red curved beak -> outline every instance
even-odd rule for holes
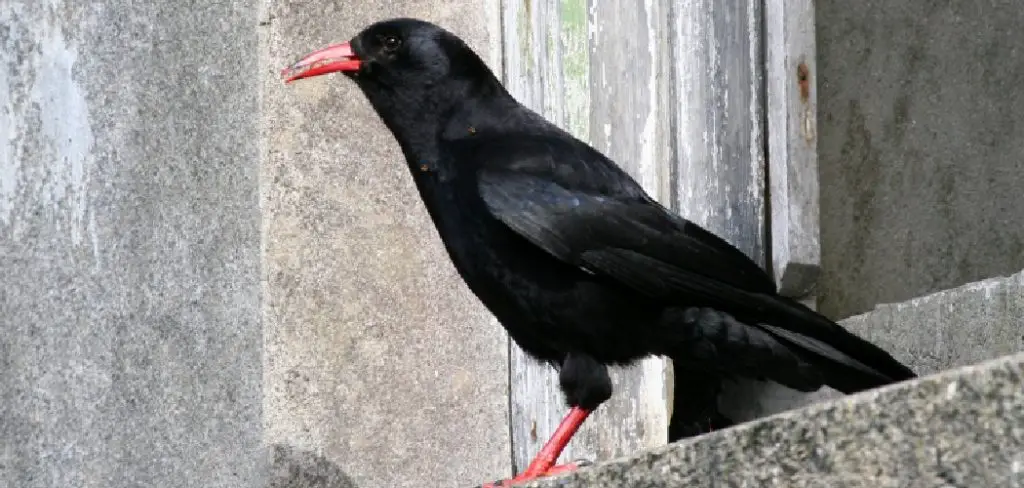
[[[299,79],[313,77],[335,72],[354,72],[359,70],[361,62],[354,53],[349,42],[335,44],[309,54],[291,66],[283,69],[281,74],[286,83]]]

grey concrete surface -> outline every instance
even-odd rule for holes
[[[392,142],[361,96],[339,76],[284,86],[277,73],[290,60],[328,41],[344,40],[373,19],[411,14],[445,22],[485,50],[494,48],[485,9],[459,2],[368,3],[353,10],[347,2],[149,2],[0,1],[0,348],[0,487],[312,487],[445,486],[509,474],[507,339],[456,277],[418,201]]]
[[[869,392],[750,423],[627,458],[585,468],[573,474],[527,484],[524,488],[681,487],[894,488],[1018,487],[1024,485],[1024,353]]]
[[[1019,27],[1024,21],[1024,11],[1015,0],[955,1],[951,0],[895,2],[826,0],[815,2],[817,24],[822,271],[819,293],[820,310],[833,318],[843,318],[871,310],[877,303],[894,303],[1024,268],[1024,202],[1020,197],[1024,182],[1024,87],[1024,34]]]
[[[1009,276],[992,278],[900,303],[881,305],[871,312],[850,318],[842,322],[844,326],[890,351],[921,374],[930,374],[1024,351],[1024,271]]]
[[[264,163],[262,172],[264,224],[265,333],[266,343],[264,411],[267,443],[317,454],[359,487],[460,486],[473,480],[495,479],[512,473],[508,420],[508,341],[502,329],[458,278],[417,195],[397,144],[353,83],[339,75],[304,80],[285,87],[278,78],[280,69],[311,50],[348,39],[372,21],[398,16],[413,16],[435,21],[461,35],[483,55],[499,51],[490,3],[401,1],[391,3],[334,1],[322,2],[274,2],[266,12],[262,56]],[[501,68],[496,55],[489,55],[492,67]]]
[[[356,484],[342,469],[339,465],[314,452],[296,449],[289,446],[277,445],[270,450],[270,466],[267,488],[357,488]]]
[[[965,366],[1024,351],[1024,271],[1011,276],[992,278],[895,304],[885,304],[868,313],[848,318],[841,325],[887,350],[921,376]],[[729,383],[720,401],[723,410],[736,420],[749,420],[843,396],[828,388],[806,395],[774,384],[744,382]]]
[[[242,487],[260,482],[261,417],[260,236],[257,149],[258,129],[256,1],[195,2],[185,9],[175,2],[0,1],[0,392],[0,486],[16,488],[95,487]]]

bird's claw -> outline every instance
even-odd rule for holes
[[[570,463],[554,466],[542,473],[537,475],[533,475],[525,473],[518,475],[510,479],[502,480],[483,484],[475,488],[496,488],[509,487],[542,478],[564,474],[574,471],[579,468],[593,464],[589,460],[579,459]]]

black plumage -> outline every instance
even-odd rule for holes
[[[670,211],[648,196],[637,182],[604,155],[514,100],[482,60],[456,36],[430,23],[411,19],[396,19],[371,25],[350,42],[361,68],[346,72],[359,86],[400,145],[416,186],[454,265],[470,289],[500,321],[514,341],[529,354],[561,369],[562,388],[570,405],[593,409],[613,393],[605,366],[629,363],[654,354],[671,358],[678,373],[673,439],[699,432],[708,424],[724,421],[713,404],[721,378],[736,377],[764,378],[806,392],[828,385],[847,394],[915,377],[913,372],[884,351],[797,302],[778,295],[773,281],[758,265],[724,240]]]

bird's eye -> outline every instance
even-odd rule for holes
[[[388,51],[393,51],[397,49],[401,45],[401,41],[398,37],[394,36],[387,36],[383,38],[383,42],[384,48]]]

